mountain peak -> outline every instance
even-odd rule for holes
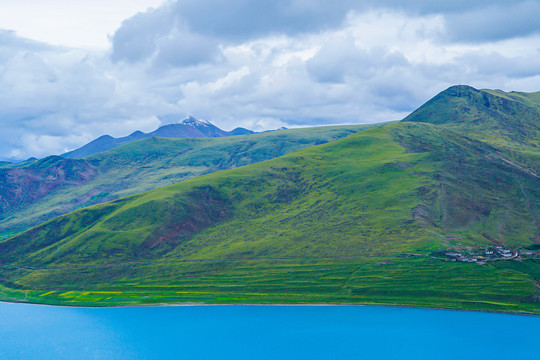
[[[199,138],[220,137],[251,134],[254,132],[240,127],[229,132],[223,130],[208,121],[197,119],[193,116],[189,116],[180,121],[173,123],[170,121],[177,115],[168,115],[161,118],[162,122],[163,120],[167,124],[160,127],[154,131],[149,133],[144,133],[140,131],[134,131],[131,135],[120,138],[114,138],[108,135],[105,135],[87,144],[80,148],[61,155],[66,158],[80,158],[91,155],[114,148],[121,145],[144,138],[153,137],[176,138]]]
[[[482,141],[515,149],[520,149],[524,146],[530,146],[538,149],[538,123],[540,119],[540,102],[534,93],[509,93],[499,90],[492,90],[486,89],[480,90],[464,85],[457,85],[449,88],[438,94],[401,121],[432,123],[436,125],[442,125],[454,131]]]
[[[186,125],[197,127],[203,127],[214,126],[212,123],[206,120],[201,120],[196,118],[192,116],[188,116],[188,117],[178,122],[177,123],[177,124]]]

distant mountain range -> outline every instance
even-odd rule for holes
[[[253,134],[255,132],[239,127],[229,132],[222,130],[210,122],[205,120],[200,120],[190,116],[185,119],[173,124],[165,125],[150,133],[145,133],[137,130],[128,136],[119,138],[115,138],[109,135],[104,135],[77,149],[60,155],[65,158],[78,159],[101,152],[106,151],[125,144],[142,139],[152,137],[177,138],[202,138],[225,137],[229,136]]]

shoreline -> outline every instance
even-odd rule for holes
[[[143,308],[153,307],[157,308],[162,307],[232,307],[236,306],[255,307],[337,307],[341,306],[356,307],[384,307],[403,308],[438,311],[448,311],[471,312],[499,314],[540,317],[540,313],[513,311],[482,310],[478,309],[471,310],[465,309],[408,305],[371,303],[279,303],[271,304],[243,303],[224,304],[214,303],[166,303],[144,304],[121,305],[115,306],[97,306],[63,305],[38,303],[26,301],[8,301],[0,300],[0,303],[17,304],[41,306],[67,308],[92,309],[109,309],[132,308],[138,307]]]

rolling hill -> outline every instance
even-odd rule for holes
[[[81,210],[56,218],[0,243],[0,279],[3,299],[20,300],[24,295],[36,302],[64,304],[83,304],[95,306],[170,302],[249,303],[301,302],[372,303],[540,313],[539,290],[540,266],[536,250],[540,241],[538,217],[539,179],[532,169],[509,160],[507,154],[516,152],[517,146],[504,149],[459,133],[446,122],[444,126],[418,121],[405,121],[363,131],[327,144],[302,149],[272,160],[197,177],[179,183]],[[484,255],[491,248],[513,255],[512,259]],[[525,137],[519,142],[533,146]]]
[[[172,139],[151,137],[132,142],[102,153],[95,154],[82,159],[72,159],[53,156],[38,160],[29,161],[0,168],[0,239],[26,229],[34,225],[82,207],[104,202],[178,182],[196,176],[220,170],[237,167],[273,158],[304,147],[324,143],[338,139],[374,125],[354,125],[346,126],[283,130],[242,136],[221,137],[201,139]]]

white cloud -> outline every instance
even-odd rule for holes
[[[0,157],[5,158],[15,153],[20,158],[62,153],[67,148],[77,147],[105,133],[116,135],[124,135],[135,127],[145,130],[151,130],[160,124],[155,116],[168,106],[160,97],[154,97],[137,90],[122,90],[126,81],[121,79],[122,73],[115,70],[104,54],[90,54],[83,51],[57,47],[35,46],[13,46],[11,53],[4,48],[0,70],[0,93],[5,95],[0,98],[0,124],[3,130],[0,136]],[[12,35],[9,40],[17,44],[17,38]],[[22,44],[28,43],[23,39],[19,39]]]
[[[112,35],[121,24],[122,20],[132,16],[138,12],[143,11],[150,7],[156,7],[163,3],[163,0],[101,0],[83,1],[61,0],[0,0],[0,28],[15,30],[19,36],[57,45],[93,49],[99,49],[106,50],[109,46],[108,35]]]

